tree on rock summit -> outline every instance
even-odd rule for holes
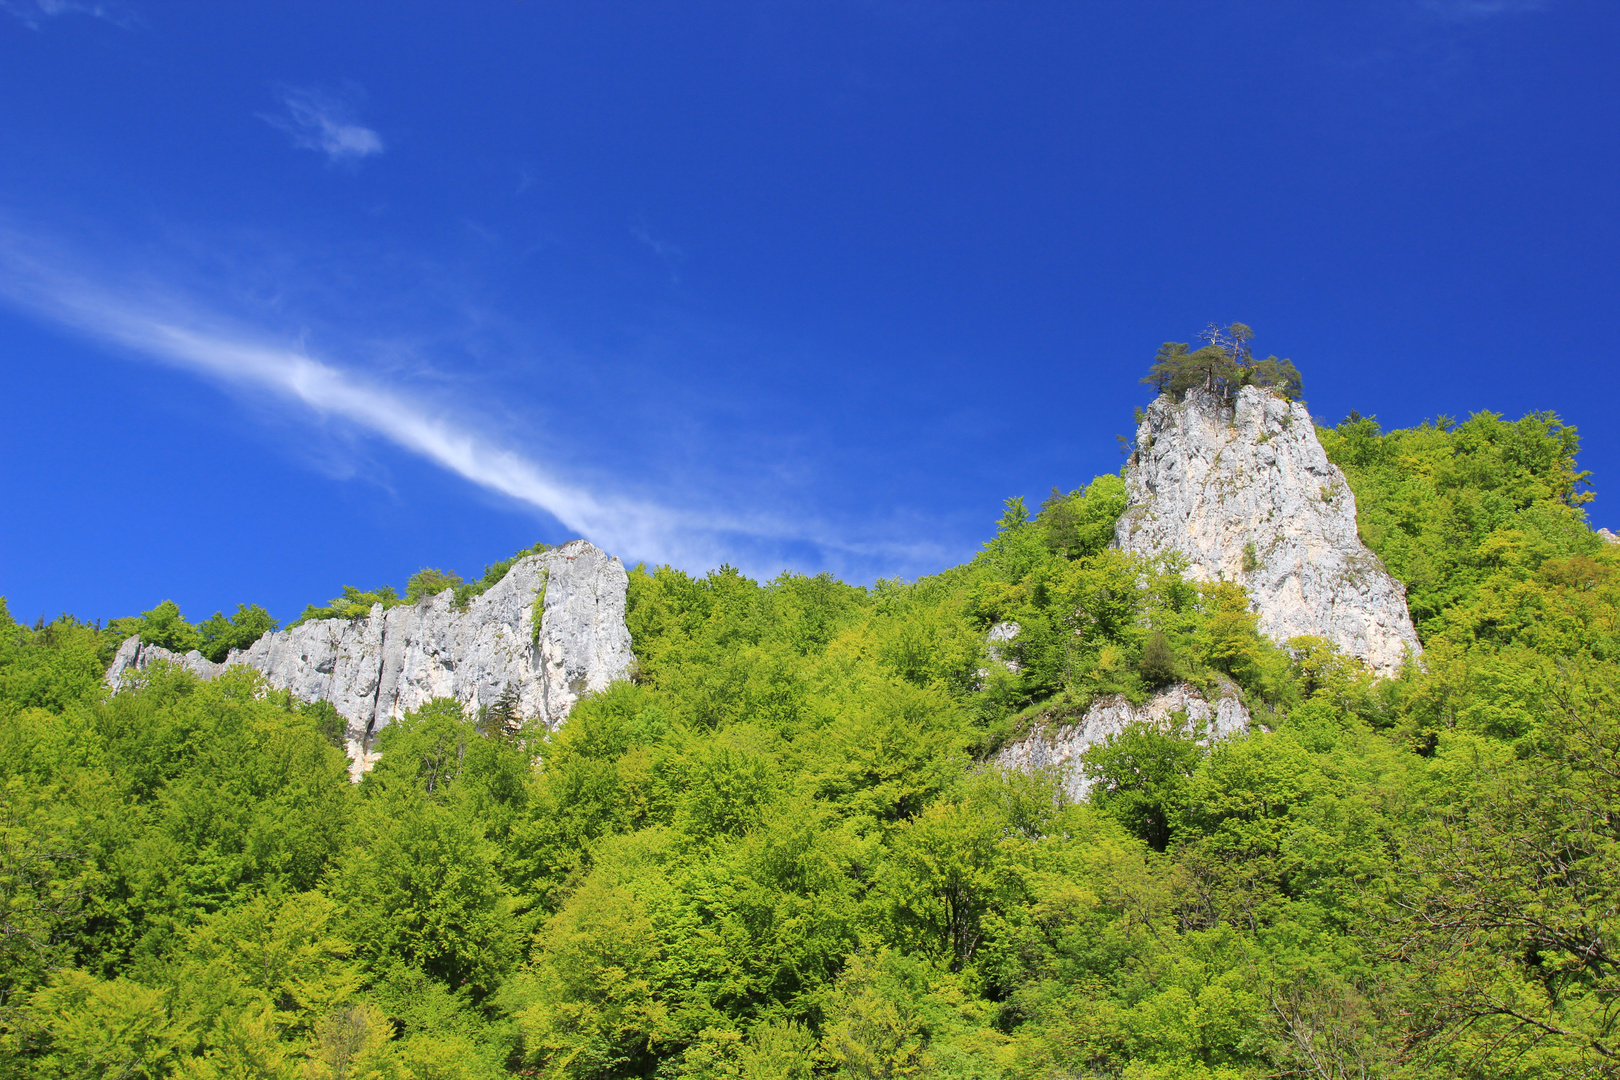
[[[1221,327],[1211,323],[1200,336],[1207,344],[1190,352],[1188,343],[1164,342],[1158,350],[1149,373],[1141,381],[1154,387],[1158,394],[1169,394],[1178,401],[1190,390],[1199,386],[1228,400],[1234,390],[1249,385],[1268,388],[1291,400],[1300,400],[1303,380],[1291,360],[1269,356],[1263,360],[1254,360],[1250,347],[1254,332],[1246,324],[1234,323]]]

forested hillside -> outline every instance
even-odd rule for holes
[[[1620,862],[1613,808],[1620,803],[1620,553],[1587,525],[1575,432],[1546,413],[1511,422],[1486,414],[1389,433],[1358,417],[1320,435],[1356,492],[1362,536],[1407,587],[1425,661],[1382,683],[1317,639],[1277,645],[1259,635],[1240,584],[1186,582],[1173,558],[1146,562],[1108,547],[1126,495],[1116,475],[1029,509],[1014,499],[974,561],[926,579],[864,587],[790,574],[759,584],[724,566],[699,579],[667,566],[630,574],[636,678],[580,703],[560,730],[508,725],[437,701],[383,731],[379,765],[352,786],[331,707],[296,703],[239,669],[212,683],[161,667],[134,690],[109,696],[100,677],[121,634],[63,618],[31,628],[0,619],[0,1077],[561,1077],[972,1077],[993,1078],[1530,1077],[1620,1075]],[[1243,688],[1257,730],[1207,746],[1186,725],[1133,729],[1088,753],[1091,802],[1066,805],[1054,777],[1008,774],[980,763],[1039,719],[1079,715],[1096,696],[1225,678]],[[986,655],[986,630],[1007,619],[1023,627],[1002,658]],[[244,629],[269,618],[244,607]]]

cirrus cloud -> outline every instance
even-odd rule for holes
[[[943,555],[934,541],[849,536],[800,507],[742,511],[730,497],[704,497],[698,492],[665,490],[662,498],[635,493],[639,485],[599,475],[589,480],[548,455],[543,447],[514,440],[476,404],[441,391],[426,395],[360,359],[317,355],[298,338],[213,309],[190,289],[152,276],[119,272],[58,244],[11,229],[0,215],[0,302],[114,347],[235,389],[254,404],[289,407],[293,415],[337,422],[354,431],[378,438],[487,490],[549,516],[566,529],[624,557],[700,570],[727,562],[764,577],[801,560],[842,573],[881,574],[938,563]]]
[[[359,123],[355,118],[358,102],[363,96],[357,89],[352,88],[342,95],[311,88],[285,88],[281,95],[285,112],[259,114],[264,121],[290,134],[295,146],[324,153],[332,164],[351,164],[384,151],[384,142],[376,131]]]
[[[80,0],[0,0],[0,10],[18,19],[31,29],[40,30],[44,20],[66,15],[82,15],[106,21],[123,28],[129,28],[137,22],[134,14],[123,5],[118,3],[84,2]]]

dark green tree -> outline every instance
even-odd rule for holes
[[[1187,352],[1185,344],[1167,343],[1160,350],[1148,375],[1141,380],[1178,399],[1192,389],[1200,387],[1208,391],[1225,394],[1230,386],[1238,379],[1240,371],[1225,351],[1214,345],[1207,345],[1193,352]]]
[[[1177,674],[1176,658],[1167,637],[1161,629],[1154,629],[1144,642],[1143,653],[1138,669],[1144,680],[1151,686],[1159,686],[1173,681]]]
[[[1247,325],[1235,322],[1224,327],[1211,323],[1200,336],[1207,344],[1191,352],[1187,343],[1165,342],[1159,347],[1148,375],[1141,380],[1160,394],[1168,394],[1179,400],[1189,390],[1199,387],[1228,399],[1234,390],[1245,385],[1254,385],[1271,389],[1293,400],[1298,400],[1302,391],[1302,379],[1291,361],[1273,356],[1257,361],[1253,357],[1251,347],[1254,332]]]
[[[476,728],[479,734],[488,737],[500,737],[516,734],[523,722],[519,705],[519,691],[516,684],[508,684],[494,703],[480,708]]]
[[[1083,774],[1092,781],[1091,803],[1157,851],[1166,851],[1191,779],[1206,754],[1188,729],[1184,714],[1173,724],[1163,727],[1137,723],[1128,724],[1124,731],[1085,751],[1082,757]]]
[[[1153,386],[1157,395],[1170,392],[1170,385],[1178,369],[1177,360],[1188,352],[1188,343],[1163,342],[1156,354],[1150,373],[1141,381]]]
[[[1263,360],[1255,361],[1246,368],[1244,374],[1245,384],[1258,386],[1276,391],[1290,400],[1300,400],[1303,391],[1301,375],[1291,360],[1278,358],[1272,355]]]

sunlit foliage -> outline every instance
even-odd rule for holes
[[[756,582],[726,566],[700,577],[665,566],[630,573],[634,677],[584,701],[556,732],[503,707],[475,715],[440,699],[383,729],[380,764],[351,785],[332,709],[293,702],[240,668],[211,683],[160,665],[111,696],[100,677],[121,635],[192,648],[250,632],[254,608],[191,626],[171,604],[103,629],[66,618],[28,628],[0,610],[0,1077],[917,1077],[1006,1078],[1517,1077],[1616,1076],[1616,803],[1620,798],[1616,551],[1588,528],[1574,432],[1547,414],[1511,423],[1487,414],[1388,433],[1357,417],[1322,436],[1356,492],[1362,534],[1408,587],[1426,661],[1382,683],[1320,639],[1265,640],[1238,585],[1188,582],[1175,559],[1139,560],[1108,546],[1126,494],[1114,475],[1030,509],[1013,499],[975,560],[933,577],[857,588],[822,574]],[[1071,805],[1053,776],[1006,773],[985,763],[998,746],[1038,723],[1070,721],[1107,694],[1140,700],[1176,680],[1242,694],[1258,723],[1249,735],[1212,743],[1186,719],[1132,728],[1086,754],[1091,800]],[[399,597],[348,590],[324,615],[469,588],[441,571],[422,571]]]

